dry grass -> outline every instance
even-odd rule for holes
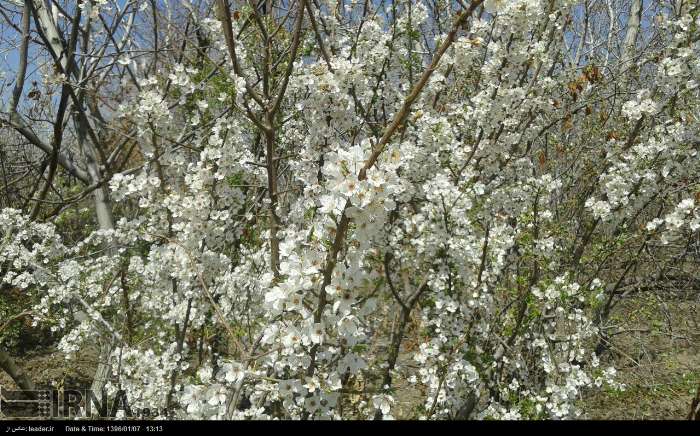
[[[611,339],[611,349],[607,355],[608,359],[618,370],[618,380],[626,385],[625,391],[608,390],[594,393],[583,399],[583,406],[587,413],[587,417],[593,419],[683,419],[687,417],[692,399],[700,383],[700,333],[697,301],[680,301],[662,302],[651,294],[628,299],[621,303],[612,319],[619,330],[629,332],[616,335]]]

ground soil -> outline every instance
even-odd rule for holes
[[[664,302],[650,294],[629,299],[621,303],[612,319],[620,331],[628,331],[612,337],[610,350],[606,354],[606,359],[618,369],[618,380],[626,385],[624,391],[607,390],[589,393],[581,401],[589,419],[685,419],[689,414],[691,402],[700,384],[700,307],[697,301],[686,300]]]

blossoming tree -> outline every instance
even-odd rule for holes
[[[44,162],[25,204],[0,211],[0,268],[3,286],[19,288],[36,297],[36,322],[49,324],[60,337],[60,349],[69,356],[99,343],[100,358],[92,388],[111,395],[123,388],[133,406],[170,408],[177,417],[211,419],[566,418],[581,414],[577,401],[585,390],[615,384],[614,369],[600,363],[608,342],[609,316],[620,299],[641,287],[671,289],[698,279],[676,267],[697,254],[700,223],[698,149],[699,7],[692,2],[592,0],[337,1],[327,0],[175,2],[101,0],[69,2],[33,0],[2,8],[7,27],[17,38],[18,76],[7,85],[3,127],[19,135],[36,162]],[[37,118],[25,83],[28,68],[43,62],[41,83],[55,92]],[[64,217],[87,206],[97,225],[67,233]],[[397,415],[406,392],[420,399]]]

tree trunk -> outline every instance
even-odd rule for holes
[[[642,14],[642,0],[634,0],[631,5],[627,25],[627,30],[625,36],[624,44],[623,61],[628,62],[633,55],[636,44],[637,36],[639,31]]]
[[[30,398],[34,398],[34,392],[36,389],[34,384],[30,378],[16,365],[13,359],[5,349],[0,348],[0,369],[4,370],[13,380],[18,387],[27,393]]]
[[[691,403],[691,407],[690,412],[688,416],[688,420],[691,420],[700,421],[700,386],[699,384],[697,392],[695,397]]]
[[[90,125],[84,110],[84,94],[83,90],[78,90],[77,95],[71,94],[76,108],[73,114],[79,147],[85,157],[88,179],[91,184],[98,184],[103,180],[98,160],[100,144]],[[46,5],[42,1],[32,0],[32,6],[35,12],[35,17],[49,47],[62,71],[67,73],[79,83],[81,83],[83,70],[77,67],[74,58],[64,45],[58,29]],[[109,358],[112,348],[112,340],[105,338],[104,342],[100,344],[98,363],[91,389],[97,398],[101,398],[103,389],[111,372],[109,362]],[[100,229],[105,230],[114,229],[114,222],[111,204],[107,188],[103,185],[93,191],[94,204],[97,221]]]

